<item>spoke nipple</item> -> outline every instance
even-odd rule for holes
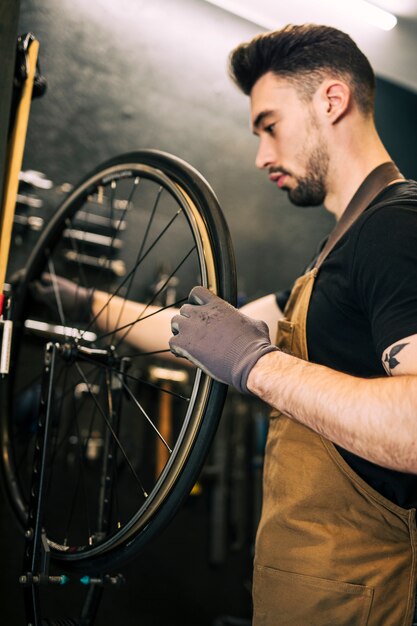
[[[30,528],[25,531],[25,538],[28,539],[32,539],[33,537],[33,530],[34,529]]]

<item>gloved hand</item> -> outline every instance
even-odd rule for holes
[[[58,298],[62,306],[64,317],[82,322],[88,322],[91,318],[91,308],[92,304],[93,288],[86,288],[60,276],[53,276],[48,273],[43,273],[39,280],[33,281],[29,287],[31,294],[36,301],[45,305],[53,312],[59,311]]]
[[[175,355],[186,357],[213,378],[221,382],[232,385],[241,392],[249,393],[246,384],[250,371],[260,357],[279,348],[270,343],[268,325],[264,321],[255,320],[241,313],[235,308],[205,288],[198,286],[190,292],[188,303],[182,306],[179,314],[172,318],[171,326],[174,335],[169,342],[171,350]]]

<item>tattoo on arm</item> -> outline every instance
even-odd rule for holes
[[[396,358],[398,354],[404,347],[408,345],[408,343],[401,343],[403,344],[398,344],[392,347],[390,351],[386,353],[383,363],[385,369],[388,375],[392,375],[392,370],[401,363],[397,358]]]

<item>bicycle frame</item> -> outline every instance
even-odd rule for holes
[[[6,161],[5,181],[2,207],[0,213],[0,325],[3,329],[3,333],[0,358],[0,375],[8,374],[9,368],[10,352],[12,336],[12,322],[6,318],[10,303],[6,301],[4,289],[12,233],[13,223],[19,180],[19,176],[22,166],[33,88],[36,71],[39,48],[39,42],[30,34],[27,34],[24,42],[27,51],[26,58],[26,79],[23,86],[21,97],[19,101],[13,126],[10,136]]]

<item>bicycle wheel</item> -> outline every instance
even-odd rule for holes
[[[205,285],[232,303],[235,298],[235,268],[229,233],[214,193],[199,173],[186,163],[164,152],[146,150],[119,156],[101,165],[78,185],[61,205],[30,257],[16,295],[13,314],[14,332],[10,375],[1,383],[3,464],[8,494],[20,520],[26,526],[45,346],[55,345],[57,354],[50,401],[52,431],[49,455],[47,495],[44,524],[52,558],[67,567],[99,570],[135,555],[171,518],[196,481],[217,426],[227,389],[184,361],[170,356],[167,344],[157,352],[140,348],[150,320],[163,321],[183,302],[194,284]],[[45,272],[62,276],[92,291],[94,302],[101,296],[103,304],[87,323],[67,316],[58,296],[55,311],[47,310],[34,301],[29,285]]]

